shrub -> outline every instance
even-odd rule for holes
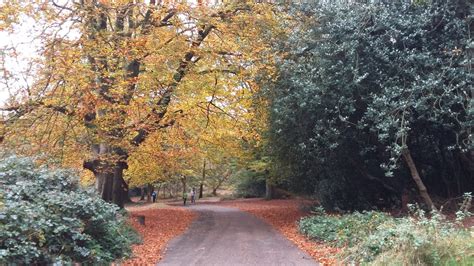
[[[313,239],[322,241],[338,247],[347,246],[353,246],[359,242],[374,230],[379,225],[390,219],[388,215],[378,212],[371,211],[362,213],[356,212],[350,214],[339,216],[330,216],[324,213],[302,219],[299,224],[300,231],[307,236]]]
[[[384,223],[380,224],[372,234],[370,234],[356,246],[346,252],[346,260],[361,262],[371,262],[376,265],[391,263],[391,264],[410,265],[472,265],[474,253],[474,241],[469,231],[456,226],[452,223],[445,220],[442,215],[434,212],[429,219],[423,211],[418,210],[414,216],[388,220]]]
[[[317,215],[304,218],[299,223],[300,231],[311,238],[325,242],[333,246],[346,247],[340,255],[343,260],[350,264],[356,264],[365,263],[375,265],[473,265],[474,259],[474,243],[472,233],[458,224],[448,221],[436,211],[428,217],[422,210],[414,209],[414,215],[401,218],[394,218],[384,213],[376,212],[353,213],[340,216],[330,216],[319,210]],[[469,215],[464,212],[463,216]]]
[[[0,264],[12,263],[17,264],[42,264],[78,262],[85,263],[108,263],[131,254],[130,245],[138,240],[138,236],[126,222],[124,216],[115,205],[107,203],[93,193],[80,187],[77,176],[71,171],[59,169],[52,170],[45,167],[36,167],[31,158],[25,158],[10,157],[0,161]]]

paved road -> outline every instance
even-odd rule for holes
[[[227,266],[234,265],[259,265],[263,266],[272,265],[318,265],[309,255],[300,250],[266,223],[250,214],[231,208],[209,205],[195,205],[190,207],[200,215],[192,224],[187,232],[170,242],[163,258],[158,265],[223,265]]]

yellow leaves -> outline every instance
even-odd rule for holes
[[[272,31],[281,32],[276,13],[262,5],[245,4],[247,8],[236,11],[237,6],[244,3],[233,2],[214,7],[203,5],[199,8],[193,8],[190,4],[174,2],[176,14],[164,24],[159,24],[170,12],[169,8],[156,8],[150,18],[145,17],[150,8],[144,3],[134,4],[124,0],[104,1],[101,6],[69,6],[77,11],[72,13],[47,5],[28,5],[6,3],[0,13],[0,27],[8,27],[17,20],[21,12],[29,13],[48,34],[42,35],[42,59],[37,62],[38,74],[30,91],[33,98],[41,98],[45,104],[63,107],[74,112],[69,117],[41,109],[22,124],[11,130],[15,135],[8,140],[17,145],[27,139],[34,151],[45,150],[61,158],[66,162],[79,168],[81,159],[87,157],[90,145],[102,141],[121,147],[130,153],[127,176],[132,184],[141,184],[159,180],[165,180],[177,175],[196,175],[204,157],[215,164],[246,158],[246,151],[242,147],[242,141],[261,141],[261,128],[265,127],[266,115],[255,104],[255,95],[259,89],[253,80],[257,74],[266,73],[273,76],[274,70],[270,42],[262,37],[263,33]],[[152,111],[173,82],[173,77],[182,65],[185,57],[192,50],[192,58],[187,61],[189,66],[180,74],[185,76],[173,91],[170,105],[159,108],[167,109],[166,115],[157,122]],[[146,142],[138,148],[131,147],[130,140],[139,128],[152,132]],[[122,31],[117,29],[117,10],[129,7]],[[202,28],[213,24],[213,30],[199,46],[195,45]],[[74,19],[74,33],[70,36],[52,33],[61,31],[63,25],[70,25]],[[97,30],[98,19],[101,12],[107,16],[106,27]],[[134,60],[138,65],[138,76],[131,75],[130,64]],[[24,137],[21,131],[30,125],[34,125]],[[166,129],[157,129],[167,123],[175,125]],[[143,28],[146,19],[150,19],[154,22]],[[83,123],[91,117],[93,125]]]

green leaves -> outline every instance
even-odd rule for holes
[[[466,152],[471,144],[467,133],[474,122],[469,114],[469,84],[473,84],[473,76],[469,74],[463,62],[469,57],[465,47],[468,42],[468,26],[465,20],[456,13],[456,4],[427,3],[414,5],[407,3],[379,4],[333,4],[315,5],[307,4],[294,9],[295,16],[306,17],[305,23],[300,23],[288,40],[283,44],[275,45],[275,49],[281,49],[282,45],[287,49],[287,54],[279,59],[279,79],[275,82],[267,82],[271,104],[271,140],[277,160],[292,170],[287,177],[294,185],[295,189],[310,192],[318,191],[324,183],[339,183],[342,198],[353,193],[346,189],[355,190],[354,186],[365,195],[383,194],[385,199],[390,200],[392,191],[386,191],[385,183],[400,190],[409,176],[401,166],[399,158],[403,149],[410,147],[417,161],[427,162],[435,158],[435,167],[429,163],[418,165],[432,183],[427,184],[444,194],[446,188],[440,185],[440,172],[451,172],[445,158],[453,158]],[[365,202],[375,205],[378,197],[364,196],[359,208],[367,206]],[[374,182],[368,175],[380,177],[380,182]],[[456,178],[468,180],[468,175],[459,174]],[[345,208],[353,208],[352,204],[348,202]],[[383,177],[397,177],[398,181]],[[332,201],[338,197],[333,193]],[[448,163],[456,164],[455,159]]]
[[[33,161],[28,158],[9,157],[0,161],[0,194],[3,205],[0,211],[0,263],[49,263],[60,262],[109,263],[117,259],[130,255],[130,245],[138,238],[129,228],[116,206],[105,202],[92,192],[83,189],[77,184],[78,178],[73,172],[60,169],[49,169],[45,167],[36,167]]]
[[[452,223],[446,220],[438,213],[434,212],[428,217],[422,210],[414,208],[416,212],[413,217],[395,218],[385,213],[375,211],[340,215],[328,215],[320,211],[318,215],[302,218],[299,223],[299,230],[310,238],[327,243],[330,245],[344,248],[340,255],[346,263],[368,263],[368,265],[379,265],[383,264],[398,265],[445,265],[454,258],[459,262],[455,265],[468,265],[471,260],[470,255],[473,251],[472,238],[469,231],[461,227],[457,227]]]

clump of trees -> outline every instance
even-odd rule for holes
[[[466,1],[398,1],[388,4],[352,4],[336,2],[329,4],[303,4],[289,11],[300,21],[288,38],[274,46],[281,54],[279,68],[279,76],[276,82],[267,83],[267,94],[270,101],[270,140],[272,153],[279,166],[278,172],[283,174],[288,186],[294,190],[315,193],[326,207],[348,209],[379,207],[396,204],[413,192],[419,196],[428,208],[433,208],[433,196],[453,197],[474,189],[473,175],[474,157],[472,138],[472,77],[470,55],[472,23],[469,16],[469,7]]]
[[[18,86],[15,70],[4,63],[1,67],[5,73],[2,86],[9,88],[13,95],[0,110],[0,144],[24,154],[48,151],[49,155],[58,159],[61,163],[89,170],[94,177],[96,189],[103,199],[123,207],[127,198],[130,176],[125,176],[128,168],[139,176],[151,176],[135,169],[149,170],[137,165],[136,158],[153,156],[137,154],[169,128],[177,125],[186,117],[205,117],[204,127],[216,122],[216,117],[226,116],[230,122],[251,116],[248,97],[257,89],[251,83],[253,73],[269,56],[265,44],[259,37],[261,32],[271,28],[275,15],[265,4],[243,1],[198,1],[194,3],[190,1],[78,1],[37,3],[9,1],[1,4],[0,30],[15,33],[25,22],[35,24],[37,57],[27,61],[26,86]],[[21,60],[19,48],[8,45],[2,48],[2,56],[10,61]],[[159,139],[162,148],[171,145]],[[217,127],[224,129],[230,128],[219,123]],[[242,130],[237,138],[248,134]],[[152,175],[156,180],[164,176],[156,177],[156,170]],[[187,124],[187,130],[195,126]],[[167,168],[166,164],[157,166]]]
[[[131,255],[130,245],[141,240],[138,236],[130,227],[116,205],[104,201],[93,191],[83,189],[78,183],[79,179],[76,173],[68,170],[47,168],[47,166],[37,167],[31,158],[10,157],[0,160],[0,264],[57,264],[70,263],[107,264],[124,257]]]

